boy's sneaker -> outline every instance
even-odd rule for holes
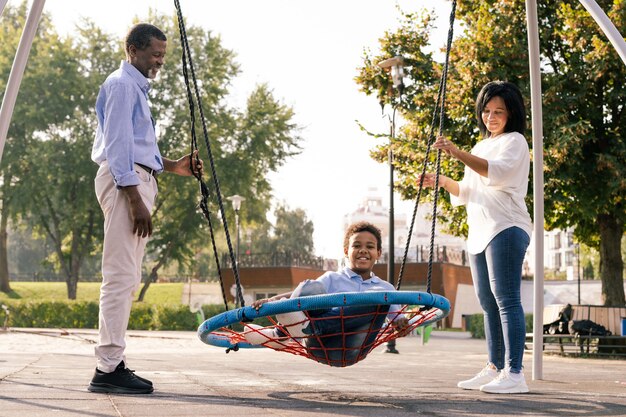
[[[266,328],[266,327],[250,323],[250,324],[245,325],[250,329],[243,334],[247,342],[253,345],[262,345],[276,349],[285,348],[288,337],[285,333],[276,328]]]
[[[467,380],[461,381],[457,384],[457,387],[468,390],[477,390],[481,389],[481,387],[497,378],[499,374],[499,372],[488,365],[472,378]]]
[[[276,319],[282,326],[292,337],[299,338],[310,336],[313,332],[311,326],[311,322],[303,311],[294,311],[287,313],[277,314]]]
[[[126,367],[123,360],[112,373],[106,373],[101,371],[96,368],[96,370],[88,389],[90,392],[105,393],[132,394],[148,394],[153,392],[153,388],[152,384],[149,380],[139,377],[131,370]]]
[[[511,372],[507,370],[502,370],[496,379],[480,387],[480,391],[490,393],[503,393],[507,394],[520,393],[526,393],[530,391],[525,381],[524,374],[521,372],[517,374]]]

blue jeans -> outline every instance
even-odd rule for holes
[[[528,233],[517,227],[512,227],[502,231],[493,238],[484,251],[476,255],[470,254],[469,259],[472,276],[477,297],[484,312],[484,323],[489,362],[496,366],[498,370],[508,368],[513,373],[521,373],[525,339],[525,322],[524,313],[521,302],[521,275],[524,256],[530,240]]]
[[[307,311],[311,321],[310,325],[313,334],[305,340],[306,347],[314,360],[333,366],[345,366],[354,364],[365,357],[373,349],[376,338],[385,321],[389,305],[356,306],[336,307],[328,309]],[[291,297],[326,294],[325,286],[316,281],[308,280],[301,283],[293,292]]]

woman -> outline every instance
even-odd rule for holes
[[[451,194],[451,204],[456,205],[466,205],[469,232],[467,242],[471,270],[476,293],[484,313],[485,332],[488,349],[488,362],[485,368],[472,378],[458,383],[458,387],[493,393],[523,393],[528,391],[522,369],[525,338],[525,323],[520,294],[522,264],[530,239],[532,224],[524,199],[527,193],[530,158],[528,145],[523,135],[525,130],[525,110],[522,96],[518,88],[509,82],[495,81],[484,85],[476,100],[476,114],[483,139],[476,144],[470,153],[457,148],[453,142],[443,137],[438,137],[433,146],[463,163],[465,167],[463,179],[458,182],[445,176],[439,176],[439,185]],[[424,187],[434,187],[435,174],[429,173],[424,175]]]

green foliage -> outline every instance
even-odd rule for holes
[[[9,326],[14,327],[65,328],[97,328],[98,322],[98,304],[93,302],[79,302],[57,301],[53,302],[31,301],[22,302],[16,301],[3,303],[9,307],[10,315]],[[0,322],[4,322],[4,317],[0,317]],[[4,311],[0,314],[5,315]]]
[[[291,210],[286,205],[280,205],[274,210],[275,223],[272,231],[268,225],[262,225],[256,228],[251,235],[251,239],[254,243],[254,247],[250,249],[252,253],[275,253],[310,254],[314,253],[314,243],[313,239],[314,227],[313,222],[308,219],[305,210],[299,208]]]
[[[79,328],[94,329],[98,328],[99,312],[98,303],[93,301],[27,301],[11,300],[1,302],[9,308],[9,318],[8,327],[40,328]],[[196,314],[192,313],[186,305],[163,305],[140,303],[134,303],[132,307],[128,326],[128,330],[171,330],[192,331],[196,330],[199,324]],[[203,307],[206,319],[224,311],[223,306],[213,305],[207,305]],[[3,308],[0,312],[0,323],[4,323],[7,314]],[[262,324],[269,324],[269,320],[265,319],[258,322]]]
[[[0,174],[2,233],[7,227],[5,219],[12,217],[18,227],[27,222],[37,238],[46,236],[52,244],[52,253],[45,258],[53,260],[55,269],[66,276],[69,299],[77,298],[77,284],[85,261],[98,256],[102,238],[102,213],[93,194],[93,180],[97,167],[89,158],[96,124],[93,108],[100,85],[124,57],[122,43],[87,20],[83,21],[73,34],[64,39],[57,34],[48,17],[44,14],[31,53],[10,129]],[[260,85],[251,93],[244,111],[230,107],[225,103],[233,81],[239,71],[234,52],[222,47],[220,38],[198,27],[187,27],[187,33],[206,121],[206,130],[216,166],[211,168],[203,139],[203,124],[198,119],[195,126],[202,157],[205,161],[207,180],[215,167],[223,196],[238,194],[245,196],[247,203],[241,216],[251,222],[265,222],[265,215],[270,206],[271,186],[267,176],[299,151],[299,130],[293,121],[293,110],[276,99],[268,85]],[[147,249],[148,261],[153,261],[154,278],[160,267],[172,264],[191,269],[199,248],[206,244],[208,233],[204,220],[197,214],[198,186],[194,179],[164,174],[159,180],[160,191],[153,219],[156,231]],[[182,157],[189,152],[191,141],[191,120],[180,61],[181,49],[176,18],[151,14],[145,20],[160,26],[168,36],[168,62],[150,92],[152,111],[159,135],[159,145],[163,155],[171,159]],[[17,8],[7,6],[1,19],[12,23],[0,28],[0,75],[0,91],[4,90],[10,68],[27,11],[26,3]],[[216,195],[209,202],[211,213],[218,213]],[[227,210],[224,217],[232,223],[233,210]],[[212,224],[219,224],[216,215]]]
[[[626,178],[623,174],[626,169],[626,117],[623,111],[626,94],[626,68],[598,26],[577,0],[557,1],[549,0],[538,4],[542,72],[545,197],[545,225],[546,229],[575,227],[576,240],[599,250],[603,290],[606,305],[624,305],[623,264],[617,239],[626,231]],[[462,149],[469,151],[480,138],[475,122],[474,101],[480,87],[490,80],[506,80],[517,84],[523,93],[530,113],[529,80],[525,2],[501,1],[459,2],[456,15],[458,26],[451,52],[445,112],[444,134]],[[391,145],[394,153],[398,189],[405,199],[415,200],[418,186],[416,178],[426,160],[430,172],[435,171],[434,154],[426,155],[442,64],[422,52],[429,41],[429,17],[405,14],[402,26],[394,33],[388,32],[380,39],[380,52],[375,55],[367,53],[356,80],[366,94],[376,94],[383,103],[394,102],[406,122]],[[377,68],[375,64],[396,54],[407,57],[407,82],[412,84],[401,101],[390,98],[396,93],[388,89],[390,76]],[[449,231],[458,235],[467,234],[464,209],[452,208],[444,192],[440,219]],[[626,26],[626,1],[604,1],[597,2],[618,28]],[[462,178],[463,164],[444,156],[440,173],[455,179]],[[379,162],[386,158],[388,144],[384,143],[371,152]],[[529,193],[527,205],[532,215],[532,199]]]
[[[98,328],[99,283],[79,283],[79,301],[68,301],[65,292],[65,282],[14,282],[12,294],[0,293],[0,303],[7,305],[10,310],[10,327],[75,328]],[[128,328],[135,330],[195,330],[200,323],[195,314],[190,311],[188,306],[181,303],[183,283],[157,283],[146,297],[146,302],[133,302]],[[206,319],[224,311],[224,305],[204,305],[203,310]],[[0,324],[4,322],[4,310],[0,310]]]
[[[235,193],[247,198],[239,216],[247,222],[266,223],[266,213],[270,206],[271,188],[267,174],[278,169],[288,158],[300,152],[298,128],[293,121],[293,110],[276,99],[268,85],[259,85],[249,96],[246,107],[243,111],[226,106],[225,101],[234,78],[239,72],[238,64],[234,61],[235,53],[222,46],[220,37],[192,25],[186,29],[202,103],[195,101],[195,132],[201,157],[205,162],[205,181],[213,192],[208,201],[212,217],[211,222],[218,238],[216,245],[223,248],[221,222],[217,214],[220,210],[213,180],[213,169],[218,179],[222,199]],[[198,214],[197,203],[200,198],[197,180],[164,174],[159,180],[159,194],[153,219],[156,231],[147,247],[148,258],[153,261],[151,279],[155,279],[160,268],[176,263],[181,270],[193,271],[195,276],[200,268],[215,276],[214,268],[204,268],[201,254],[210,245],[208,223]],[[150,16],[149,20],[162,28],[168,35],[168,57],[172,57],[164,67],[159,78],[153,85],[150,98],[154,117],[161,132],[159,144],[163,156],[176,159],[188,153],[192,142],[190,113],[180,59],[182,50],[175,19],[162,16]],[[222,215],[231,225],[229,231],[233,237],[234,213],[227,204]],[[200,103],[206,120],[203,126],[199,113]],[[207,141],[210,147],[214,165],[210,164]],[[151,284],[146,280],[143,291]],[[208,257],[213,257],[211,248]]]
[[[156,314],[158,318],[160,326],[159,325],[159,330],[192,330],[197,328],[198,324],[197,319],[195,314],[190,312],[189,306],[184,305],[158,305],[156,308]]]
[[[100,57],[110,57],[109,52],[85,49],[82,39],[61,38],[56,32],[48,16],[44,14],[33,43],[7,139],[7,149],[2,162],[2,218],[12,217],[17,225],[21,222],[28,223],[35,236],[46,236],[51,243],[51,259],[55,259],[55,270],[67,276],[67,297],[74,300],[81,266],[86,257],[92,256],[101,235],[102,214],[94,201],[92,179],[97,168],[89,159],[94,129],[94,120],[91,112],[97,91],[93,87],[100,75],[86,69],[91,55],[98,53]],[[0,43],[14,52],[8,56],[12,58],[21,33],[20,29],[0,32]],[[15,9],[4,10],[9,16],[23,23],[26,12],[23,6]],[[5,67],[0,61],[0,72],[8,71],[9,61]],[[83,32],[85,36],[97,36],[99,32]]]
[[[469,328],[468,330],[471,334],[472,338],[481,339],[485,339],[484,322],[484,314],[474,314],[469,317]],[[533,314],[525,314],[525,332],[529,333],[533,331]]]
[[[131,310],[129,320],[128,328],[136,330],[156,330],[158,327],[158,315],[155,306],[143,303],[134,303]]]
[[[306,212],[302,209],[297,209],[290,211],[284,206],[280,206],[275,210],[276,222],[274,232],[274,243],[273,251],[278,252],[289,251],[297,253],[314,253],[314,248],[313,237],[314,227],[313,223],[307,219]]]

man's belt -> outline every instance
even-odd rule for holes
[[[134,163],[147,172],[155,178],[157,178],[158,174],[159,173],[155,170],[142,164],[138,163]]]

